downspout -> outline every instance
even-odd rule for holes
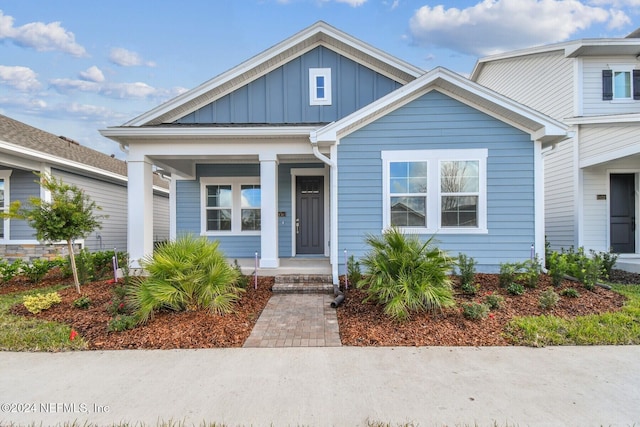
[[[337,171],[337,147],[335,143],[330,146],[330,158],[320,152],[318,148],[316,134],[312,133],[310,139],[314,156],[330,167],[330,261],[332,272],[332,279],[334,286],[339,285],[338,264],[338,241],[337,216],[338,212],[337,203],[338,200],[337,193],[338,188],[337,181],[338,176]]]

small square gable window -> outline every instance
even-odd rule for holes
[[[310,68],[309,73],[310,105],[331,105],[331,68]]]

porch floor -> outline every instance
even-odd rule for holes
[[[331,266],[328,257],[292,257],[290,258],[280,258],[280,266],[277,268],[262,268],[258,267],[258,276],[273,276],[291,274],[309,275],[316,274],[331,274]],[[241,268],[243,274],[249,275],[254,274],[256,262],[255,258],[241,258],[236,260]]]
[[[640,273],[640,255],[623,255],[618,258],[614,268],[617,269],[633,273]]]

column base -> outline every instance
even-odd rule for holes
[[[262,258],[261,260],[260,258],[260,268],[278,268],[279,266],[279,259],[266,259]]]

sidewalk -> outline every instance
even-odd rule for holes
[[[517,347],[430,347],[358,348],[354,347],[262,348],[156,351],[116,351],[53,353],[0,353],[0,426],[9,423],[47,425],[76,420],[80,426],[86,421],[102,425],[125,421],[155,426],[158,420],[186,421],[187,425],[216,422],[231,426],[366,426],[368,421],[389,423],[393,427],[403,423],[425,426],[515,426],[627,426],[640,424],[640,346],[609,346],[605,347],[553,347],[540,349]]]

